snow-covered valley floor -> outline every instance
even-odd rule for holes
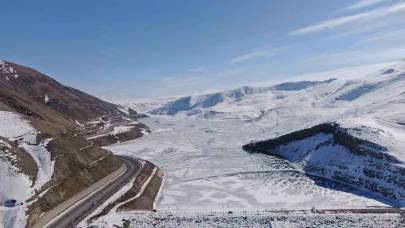
[[[151,128],[152,133],[133,141],[113,145],[107,148],[116,154],[134,156],[151,161],[165,172],[165,179],[155,206],[158,213],[109,214],[97,221],[100,225],[105,220],[109,226],[112,221],[131,220],[132,227],[151,226],[155,224],[161,227],[187,227],[204,226],[200,219],[207,221],[205,226],[224,227],[269,227],[270,221],[279,215],[253,215],[249,213],[259,210],[292,210],[302,209],[308,211],[312,208],[329,210],[340,209],[385,207],[401,203],[403,199],[403,167],[405,160],[404,98],[405,60],[391,67],[359,79],[347,81],[333,79],[319,82],[291,82],[273,86],[256,87],[248,86],[215,93],[182,97],[149,112],[158,115],[141,120]],[[398,214],[384,215],[359,214],[335,215],[306,214],[293,216],[285,212],[277,221],[285,221],[286,216],[297,227],[402,227]],[[242,150],[242,146],[252,141],[269,140],[321,124],[332,122],[348,130],[348,135],[344,140],[349,139],[354,143],[343,148],[332,141],[331,135],[325,140],[318,136],[300,135],[279,147],[280,153],[256,154]],[[248,215],[239,214],[210,216],[211,210],[226,214],[229,210],[236,211],[248,211]],[[333,165],[340,168],[333,171],[341,179],[334,179],[321,171],[328,173]],[[309,168],[318,168],[323,175],[308,172]],[[356,152],[359,139],[367,142]],[[169,218],[160,213],[178,213]],[[284,156],[296,153],[296,157]],[[282,159],[269,154],[281,155]],[[262,151],[270,152],[267,146]],[[319,176],[315,178],[307,174]]]
[[[260,129],[252,127],[250,123],[237,120],[196,120],[188,118],[174,117],[150,117],[142,121],[151,128],[152,133],[136,140],[111,146],[107,148],[118,155],[129,155],[151,161],[165,172],[165,179],[155,207],[160,211],[188,211],[218,209],[283,209],[338,208],[344,208],[378,206],[384,206],[383,201],[344,185],[324,180],[311,178],[301,173],[285,161],[274,156],[258,154],[250,154],[242,150],[241,146],[249,142]]]

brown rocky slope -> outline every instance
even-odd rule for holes
[[[70,119],[85,121],[89,119],[105,115],[117,115],[122,114],[119,110],[116,105],[103,101],[93,96],[87,94],[79,90],[69,87],[63,85],[48,76],[33,69],[12,63],[2,61],[0,64],[0,110],[13,111],[25,115],[59,124],[69,125]]]
[[[104,119],[129,116],[119,110],[116,105],[101,100],[76,89],[62,85],[55,80],[33,69],[12,63],[0,61],[0,111],[14,112],[23,115],[37,131],[37,144],[48,138],[52,138],[46,148],[51,154],[51,160],[55,161],[54,172],[51,180],[45,184],[42,188],[30,201],[28,216],[27,227],[31,227],[37,221],[40,216],[54,208],[61,203],[100,180],[121,167],[124,163],[110,152],[88,140],[79,132],[86,128],[78,122],[84,124],[89,120],[104,116]],[[14,148],[8,152],[17,155],[16,166],[20,167],[21,171],[29,176],[35,181],[38,169],[31,156],[14,142],[9,142]],[[137,134],[129,135],[128,140],[143,136],[138,129]],[[131,110],[132,115],[137,113]]]

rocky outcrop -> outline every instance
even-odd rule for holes
[[[342,127],[336,123],[325,123],[306,129],[284,135],[278,138],[268,140],[253,142],[243,146],[244,150],[251,152],[267,153],[281,157],[293,163],[302,168],[305,173],[345,183],[363,190],[374,193],[377,196],[387,199],[389,203],[395,206],[401,206],[405,205],[405,167],[402,161],[388,153],[388,148],[373,142],[361,139],[353,135],[356,131],[362,131],[366,129],[356,128],[347,129]],[[380,131],[375,129],[367,129],[367,130],[371,130]]]

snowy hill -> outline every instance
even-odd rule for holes
[[[325,81],[315,81],[291,82],[273,86],[261,87],[244,86],[236,89],[209,94],[183,97],[168,103],[150,112],[155,115],[171,115],[202,118],[217,119],[232,118],[254,120],[273,120],[277,118],[279,122],[287,118],[302,116],[315,113],[329,119],[337,118],[340,116],[358,113],[401,123],[405,123],[404,111],[402,106],[405,102],[405,60],[395,65],[359,79],[347,81],[333,79]]]
[[[181,118],[208,120],[220,125],[228,123],[226,119],[233,118],[231,125],[239,122],[243,123],[238,134],[255,141],[251,145],[253,149],[261,149],[256,146],[262,143],[271,143],[292,135],[299,135],[298,138],[289,139],[276,147],[262,149],[267,153],[283,157],[287,161],[296,169],[308,175],[313,175],[349,185],[361,191],[360,195],[368,198],[375,199],[389,205],[405,205],[405,182],[404,173],[405,156],[403,152],[405,147],[405,60],[395,65],[355,80],[346,81],[340,80],[332,80],[314,83],[299,87],[284,86],[262,87],[243,87],[233,90],[199,96],[190,96],[181,98],[153,111],[157,115],[171,115]],[[309,135],[304,132],[311,132],[312,127],[331,123],[338,124],[340,130],[336,132],[347,132],[346,139],[339,143],[335,131],[326,132],[322,131]],[[226,137],[236,138],[236,135],[227,135]]]
[[[268,110],[273,108],[278,105],[290,102],[290,97],[300,94],[304,94],[311,90],[311,98],[306,102],[312,102],[329,94],[342,85],[344,82],[335,79],[331,79],[326,81],[312,81],[290,82],[273,86],[261,87],[246,86],[231,90],[215,93],[202,95],[182,97],[150,112],[156,115],[174,115],[178,114],[190,116],[208,117],[217,116],[222,116],[234,118],[241,118],[258,117]],[[326,90],[324,88],[332,87]]]
[[[357,109],[357,112],[399,123],[405,123],[405,118],[402,114],[404,113],[405,95],[405,60],[393,66],[385,69],[357,80],[348,81],[332,95],[317,105],[321,106],[325,106],[329,105],[335,107],[341,107],[350,106],[355,109]]]
[[[275,138],[251,143],[244,146],[244,149],[253,152],[260,152],[280,156],[288,161],[301,172],[313,176],[320,177],[339,182],[361,189],[368,198],[375,198],[389,205],[403,207],[405,203],[405,154],[402,150],[405,146],[405,128],[401,127],[393,128],[386,123],[371,118],[364,117],[356,118],[340,119],[336,121],[318,125]],[[386,200],[378,199],[379,196]]]

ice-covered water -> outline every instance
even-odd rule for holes
[[[178,117],[151,117],[142,121],[151,128],[152,133],[134,141],[113,145],[108,148],[116,154],[129,155],[148,160],[154,163],[165,172],[165,179],[157,205],[158,210],[188,210],[234,208],[267,208],[271,209],[288,208],[310,208],[314,206],[318,208],[378,206],[384,205],[376,200],[356,195],[356,191],[342,185],[322,180],[316,180],[298,172],[286,162],[276,157],[260,154],[250,154],[242,150],[241,146],[249,142],[260,129],[254,128],[250,123],[237,120],[202,120],[186,119]]]

